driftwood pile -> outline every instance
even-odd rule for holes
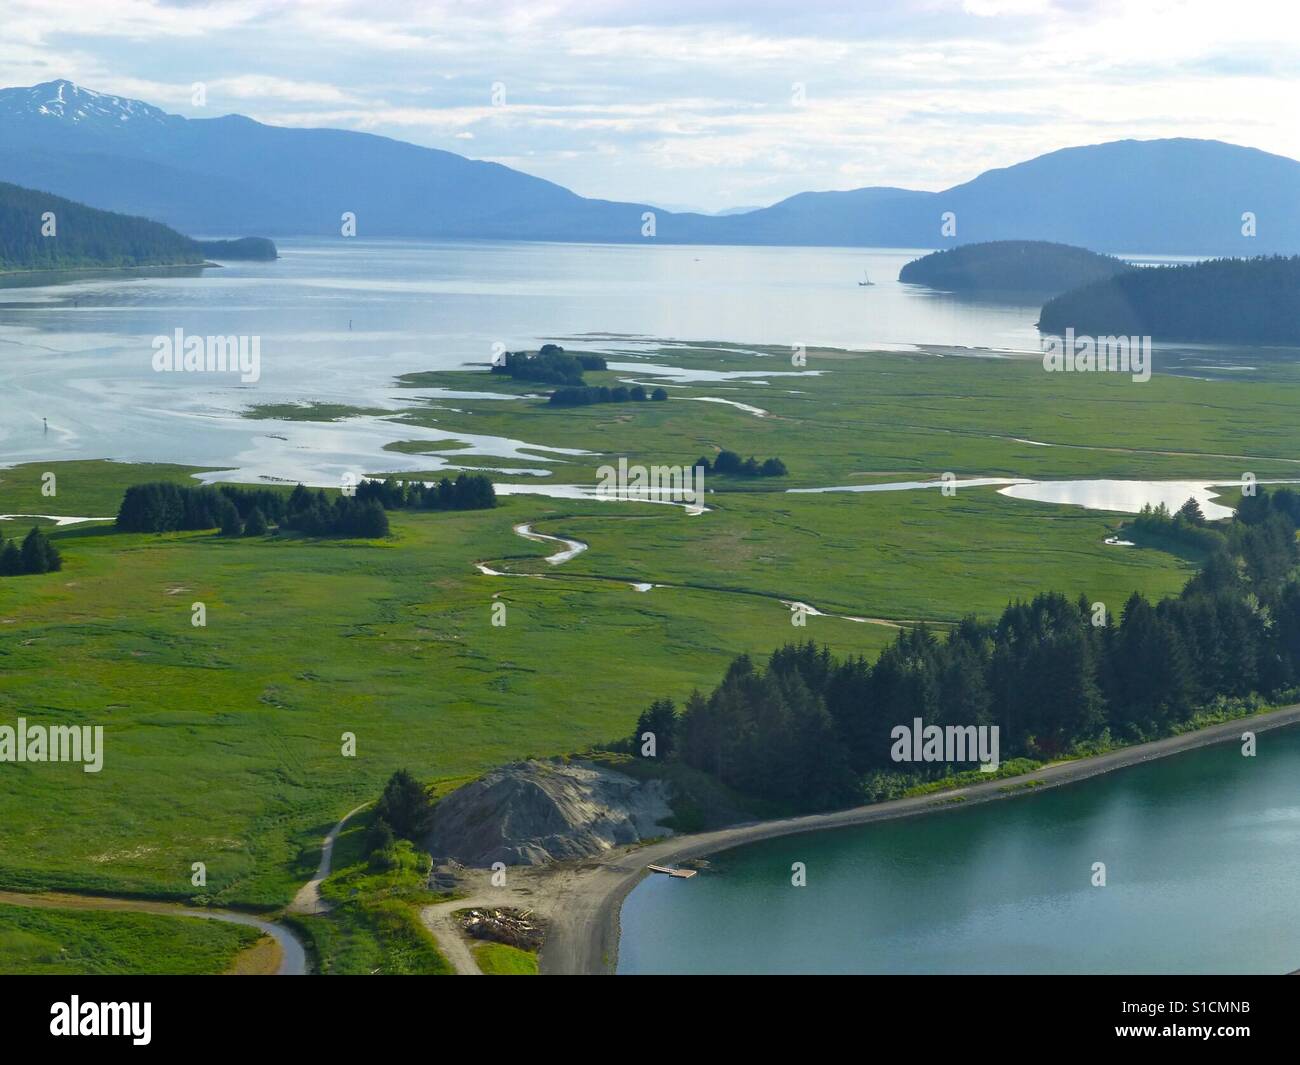
[[[534,952],[540,948],[543,937],[543,927],[531,912],[510,908],[473,908],[462,912],[459,916],[464,929],[471,937],[500,943]]]

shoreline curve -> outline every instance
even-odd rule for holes
[[[1082,759],[1049,764],[1031,772],[929,794],[819,814],[737,825],[704,833],[674,837],[583,863],[557,892],[549,916],[551,929],[538,957],[542,974],[612,974],[617,970],[621,906],[628,895],[647,873],[647,865],[705,856],[762,840],[966,808],[971,805],[1032,794],[1182,752],[1238,739],[1242,731],[1260,732],[1300,723],[1300,703]],[[1042,781],[1041,787],[1017,788],[1016,784],[1032,779]],[[966,801],[959,803],[949,801],[959,796]]]

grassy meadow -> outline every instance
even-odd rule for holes
[[[40,975],[188,975],[226,972],[239,952],[257,943],[262,934],[255,929],[213,920],[126,912],[96,912],[74,909],[49,909],[0,903],[0,967],[5,974]]]
[[[287,537],[225,540],[212,533],[122,534],[105,524],[48,529],[65,562],[61,573],[0,579],[0,721],[105,726],[104,770],[93,775],[72,764],[0,766],[0,889],[81,891],[278,910],[315,871],[321,838],[345,811],[376,795],[391,772],[405,767],[443,792],[503,761],[570,752],[626,733],[649,701],[712,686],[735,654],[763,655],[791,638],[813,638],[840,654],[875,654],[897,631],[890,625],[816,616],[794,629],[784,599],[885,622],[950,622],[1050,588],[1119,606],[1134,589],[1155,597],[1178,591],[1197,562],[1195,556],[1103,545],[1124,517],[1009,499],[988,488],[857,494],[784,494],[782,488],[960,476],[1218,478],[1300,476],[1300,387],[1289,381],[1212,383],[1166,376],[1138,386],[1115,375],[1048,375],[1034,362],[810,351],[804,374],[673,387],[669,402],[552,409],[537,400],[455,400],[458,412],[419,397],[422,386],[524,393],[533,390],[468,372],[414,375],[409,409],[393,417],[394,452],[439,451],[468,468],[494,464],[463,451],[457,432],[506,436],[592,452],[560,463],[539,452],[546,482],[593,483],[595,467],[618,455],[645,464],[680,464],[723,448],[786,461],[789,478],[708,481],[710,513],[694,517],[668,506],[509,495],[488,512],[390,512],[392,536],[380,542]],[[320,972],[446,972],[446,965],[416,917],[423,890],[415,865],[377,877],[360,862],[362,819],[341,836],[325,894],[339,905],[331,916],[294,919],[313,942]],[[192,479],[190,467],[71,461],[0,469],[0,512],[111,516],[130,483]],[[0,909],[0,971],[27,971],[61,944],[92,933]],[[720,346],[718,350],[663,348],[649,360],[689,368],[793,372],[786,348],[760,358]],[[520,522],[591,546],[558,568],[543,561],[554,548],[522,539],[511,528]],[[209,923],[210,950],[193,954],[208,971],[222,971],[240,931]],[[131,972],[142,962],[109,950],[119,932],[103,925],[103,965]],[[405,423],[445,430],[446,443],[403,443]],[[340,420],[348,409],[276,408],[273,415]],[[188,939],[142,938],[143,953],[171,957]],[[498,951],[480,961],[498,973],[527,968]],[[768,417],[690,398],[709,396],[755,405]],[[649,375],[609,371],[587,375],[593,385]],[[0,536],[23,535],[31,520],[0,521]],[[194,861],[207,864],[207,888],[190,885]],[[56,473],[57,496],[41,496],[41,473]],[[484,560],[518,575],[484,576],[474,565]],[[191,625],[193,603],[206,605],[206,627]],[[506,603],[506,625],[492,625],[493,603]],[[356,757],[342,755],[344,733],[356,735]]]

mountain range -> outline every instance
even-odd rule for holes
[[[96,207],[156,219],[184,232],[209,235],[338,235],[344,211],[355,214],[357,236],[627,242],[913,247],[932,248],[992,240],[1049,240],[1117,253],[1245,255],[1300,251],[1300,161],[1208,139],[1125,140],[1055,151],[936,193],[888,187],[798,194],[766,208],[718,215],[666,211],[643,204],[585,198],[554,183],[499,165],[367,133],[270,126],[239,115],[197,119],[175,115],[143,102],[100,93],[63,80],[0,90],[0,180],[50,192]],[[654,212],[654,237],[644,236],[645,212]],[[955,218],[955,233],[941,231],[947,211]],[[1256,235],[1243,235],[1248,212]]]

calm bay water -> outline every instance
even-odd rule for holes
[[[196,276],[101,277],[57,285],[0,288],[0,358],[7,386],[0,394],[0,455],[6,463],[46,459],[101,458],[231,466],[230,479],[270,478],[333,485],[345,471],[428,469],[440,460],[383,451],[391,440],[445,436],[367,416],[330,424],[241,419],[238,412],[254,404],[315,400],[392,410],[420,395],[394,387],[396,374],[488,362],[494,342],[521,349],[555,337],[573,349],[586,346],[645,354],[651,338],[906,349],[916,343],[1034,349],[1036,306],[965,301],[896,283],[898,269],[919,251],[363,241],[285,240],[275,263],[232,263]],[[152,339],[179,329],[193,335],[255,335],[261,337],[261,379],[253,384],[201,374],[162,374],[152,371]],[[477,454],[518,456],[522,445],[545,452],[546,442],[477,438],[455,461]],[[864,268],[878,281],[872,288],[858,287]],[[771,359],[756,358],[756,371],[772,369]]]
[[[1015,800],[871,826],[766,841],[716,855],[711,870],[689,881],[650,876],[624,902],[619,973],[1280,973],[1300,969],[1300,789],[1294,769],[1300,759],[1300,728],[1260,734],[1258,756],[1246,759],[1235,744],[1202,749]],[[791,862],[807,863],[807,887],[791,887]],[[1098,860],[1107,864],[1107,887],[1091,887],[1091,867]]]
[[[570,348],[590,347],[642,360],[628,368],[645,378],[659,340],[911,350],[918,347],[1023,352],[1039,351],[1034,299],[970,299],[897,283],[898,270],[924,250],[371,241],[338,238],[282,241],[280,261],[140,277],[117,274],[40,286],[25,278],[0,287],[0,462],[101,458],[229,467],[220,479],[338,484],[343,473],[416,470],[471,463],[474,456],[548,458],[558,467],[575,457],[540,440],[511,440],[395,424],[384,416],[424,395],[452,405],[460,392],[397,389],[393,378],[402,373],[488,362],[497,343],[516,350],[556,338]],[[243,384],[236,375],[155,373],[152,340],[179,330],[190,336],[258,336],[261,344],[261,377]],[[252,405],[307,401],[367,407],[382,413],[327,423],[240,418]],[[403,439],[467,443],[438,457],[385,452],[384,445]],[[774,361],[755,352],[753,376],[775,376]],[[1231,355],[1216,350],[1213,361],[1231,361]],[[858,286],[865,269],[875,284]]]

